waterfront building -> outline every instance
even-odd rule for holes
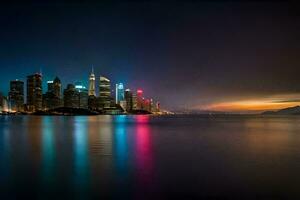
[[[140,89],[138,89],[137,92],[137,109],[139,110],[143,110],[144,108],[144,104],[143,91]]]
[[[54,90],[54,81],[47,81],[47,85],[48,89],[47,87],[48,91],[47,89],[48,92],[53,92]]]
[[[24,82],[19,80],[12,80],[14,81],[10,81],[10,89],[8,97],[9,101],[11,105],[11,110],[14,112],[19,112],[24,111]]]
[[[89,78],[89,86],[88,95],[91,96],[96,96],[95,85],[95,76],[93,68],[92,67],[92,71]]]
[[[155,110],[154,106],[154,102],[152,98],[150,100],[150,108],[149,112],[153,112]]]
[[[53,79],[53,84],[52,89],[53,87],[52,91],[57,98],[61,99],[61,94],[62,88],[60,79],[57,77],[55,77],[54,81]]]
[[[9,101],[7,97],[2,95],[2,93],[0,93],[0,113],[6,113],[11,112],[10,105]]]
[[[42,108],[42,75],[39,73],[35,73],[37,74],[27,76],[27,108],[29,112],[32,112],[43,109]]]
[[[48,90],[47,91],[43,96],[43,108],[46,110],[57,108],[62,106],[61,91],[61,82],[59,78],[57,77],[52,81],[47,81]]]
[[[89,95],[88,98],[88,108],[91,110],[97,110],[97,97],[92,95]]]
[[[120,104],[120,101],[124,101],[125,97],[124,96],[124,87],[123,83],[118,83],[120,84],[116,84],[115,92],[115,96],[116,104]]]
[[[111,97],[111,87],[110,80],[103,76],[100,76],[99,89],[98,107],[101,109],[106,109],[111,107],[111,102],[112,104]]]
[[[126,89],[125,91],[125,95],[123,96],[125,96],[126,106],[126,111],[129,112],[133,110],[133,95],[130,89]]]
[[[71,84],[68,84],[66,89],[65,89],[63,93],[64,97],[64,107],[73,108],[77,108],[78,103],[79,95],[76,89],[75,90],[75,85]]]
[[[88,89],[83,85],[82,84],[81,82],[77,82],[76,84],[75,82],[75,88],[78,93],[78,103],[77,107],[79,108],[83,108],[87,109],[88,107],[88,97],[89,97],[88,93]]]
[[[137,94],[136,93],[132,93],[132,110],[137,110],[138,109],[137,98]]]

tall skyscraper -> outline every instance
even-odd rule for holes
[[[100,76],[99,91],[99,106],[101,109],[106,108],[110,108],[111,102],[111,87],[110,80],[103,76]]]
[[[144,108],[144,104],[143,106],[144,102],[143,95],[143,91],[140,89],[138,89],[137,92],[137,109],[139,110],[143,110]]]
[[[62,106],[61,91],[61,82],[59,78],[57,77],[52,81],[48,81],[47,80],[48,90],[43,96],[43,107],[45,110],[52,109]]]
[[[60,79],[57,77],[56,76],[53,82],[53,92],[55,96],[61,99],[61,96],[62,88]]]
[[[136,93],[132,93],[132,110],[137,110],[138,109],[137,102],[137,94]]]
[[[81,82],[77,82],[76,84],[75,82],[75,88],[78,93],[78,106],[76,107],[80,108],[84,108],[87,109],[88,107],[88,91],[85,86],[83,86]]]
[[[124,87],[123,83],[118,83],[120,84],[116,84],[115,95],[116,95],[115,99],[117,104],[120,104],[120,101],[124,101],[125,97],[124,96]]]
[[[8,97],[9,95],[9,100],[11,104],[11,107],[12,111],[19,112],[24,110],[24,82],[19,80],[12,80],[14,81],[10,81],[10,89]]]
[[[65,88],[63,93],[64,97],[64,107],[73,108],[77,108],[78,104],[79,96],[79,94],[75,88],[75,85],[71,84],[68,84],[66,90]]]
[[[36,74],[28,76],[27,77],[27,101],[28,111],[32,112],[37,110],[41,110],[42,108],[42,76],[40,73],[36,73]]]
[[[47,87],[48,91],[47,89],[48,92],[53,92],[54,90],[54,81],[50,80],[52,81],[47,81],[47,85],[48,89]]]
[[[133,95],[130,89],[126,89],[125,92],[126,109],[127,112],[129,112],[133,110]]]
[[[95,85],[95,76],[93,68],[92,67],[92,71],[89,78],[89,86],[88,95],[91,96],[96,96]]]

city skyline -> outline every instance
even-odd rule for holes
[[[156,114],[160,113],[160,105],[159,101],[154,101],[143,96],[140,89],[134,89],[138,92],[136,96],[132,91],[130,96],[127,95],[125,100],[125,93],[124,84],[119,82],[116,85],[115,91],[113,88],[110,79],[101,75],[99,77],[97,82],[93,66],[88,79],[88,86],[79,81],[67,83],[65,89],[63,86],[61,81],[58,76],[51,80],[46,81],[47,86],[46,90],[43,86],[43,76],[41,72],[26,76],[26,86],[24,81],[16,79],[10,81],[10,89],[7,96],[0,92],[0,113],[26,113],[54,115],[77,114],[81,114],[85,113],[86,115],[97,114]],[[131,91],[128,87],[126,91]],[[96,88],[98,88],[98,93],[97,95]],[[99,87],[95,87],[97,83]]]
[[[0,6],[0,189],[0,200],[21,199],[118,199],[126,200],[195,199],[300,199],[299,150],[300,114],[300,4],[294,0],[204,0],[175,0],[171,1],[151,0],[123,0],[119,1],[63,0],[4,1]]]
[[[231,111],[235,112],[279,109],[300,104],[299,96],[300,92],[298,48],[299,44],[299,25],[298,5],[292,2],[271,1],[255,2],[188,2],[178,1],[171,4],[152,1],[149,2],[83,3],[77,2],[72,4],[64,3],[58,4],[49,2],[37,4],[4,4],[0,9],[4,20],[0,21],[3,30],[0,34],[0,64],[2,71],[0,78],[5,83],[40,70],[50,79],[61,74],[65,75],[64,84],[76,79],[87,85],[86,73],[93,64],[95,73],[110,77],[113,83],[128,83],[129,88],[139,85],[151,96],[156,96],[168,110],[190,109]],[[6,94],[8,90],[8,84],[0,84],[0,91]]]

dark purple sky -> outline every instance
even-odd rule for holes
[[[300,10],[298,5],[292,2],[266,1],[262,2],[232,2],[218,1],[210,3],[192,1],[187,3],[182,1],[161,3],[157,2],[136,2],[105,3],[56,3],[4,4],[0,5],[0,50],[1,82],[0,91],[7,93],[9,85],[9,81],[16,78],[25,80],[26,76],[42,69],[45,82],[57,75],[65,85],[79,80],[87,84],[90,69],[93,64],[98,78],[101,73],[111,79],[113,83],[120,82],[133,89],[143,88],[146,96],[160,100],[163,106],[170,109],[185,108],[201,108],[215,103],[248,99],[264,98],[274,95],[285,95],[296,94],[300,92]]]

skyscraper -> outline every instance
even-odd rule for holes
[[[48,90],[43,96],[43,107],[45,110],[52,109],[59,107],[62,105],[61,94],[61,83],[59,78],[57,77],[52,81],[47,81],[48,89]]]
[[[143,106],[144,102],[143,95],[143,91],[140,89],[138,89],[137,92],[137,109],[139,110],[143,110],[144,108],[144,104]]]
[[[12,111],[19,112],[24,110],[24,82],[19,80],[12,80],[14,81],[10,81],[10,89],[8,97],[9,95],[9,100],[11,104],[11,107]]]
[[[54,81],[47,81],[47,85],[48,89],[47,87],[48,91],[49,92],[53,92],[54,90]]]
[[[126,109],[127,112],[129,112],[133,110],[133,95],[130,89],[126,89],[125,92]]]
[[[118,104],[120,104],[120,101],[124,101],[125,97],[124,99],[124,87],[123,83],[118,83],[120,84],[116,84],[116,88],[115,91],[116,97],[115,97],[117,105]]]
[[[56,76],[53,82],[53,92],[56,97],[60,99],[61,99],[61,90],[62,92],[61,82],[59,78],[57,77]]]
[[[132,110],[137,110],[138,109],[137,102],[137,94],[136,93],[132,93]]]
[[[99,91],[99,106],[101,109],[106,108],[110,108],[111,102],[111,87],[110,80],[103,76],[100,76]]]
[[[92,71],[89,78],[89,86],[88,95],[91,96],[96,96],[95,85],[95,77],[93,68],[92,67]]]
[[[27,101],[28,111],[33,112],[37,110],[41,110],[42,108],[42,75],[39,73],[35,73],[37,74],[27,76]]]
[[[63,93],[64,97],[64,107],[73,108],[77,108],[78,103],[79,99],[79,94],[75,88],[76,87],[72,84],[68,84],[66,89],[65,89]]]
[[[76,82],[75,84],[75,88],[78,93],[78,103],[77,107],[79,108],[83,108],[87,109],[88,107],[88,91],[85,86],[83,86],[81,82]]]

